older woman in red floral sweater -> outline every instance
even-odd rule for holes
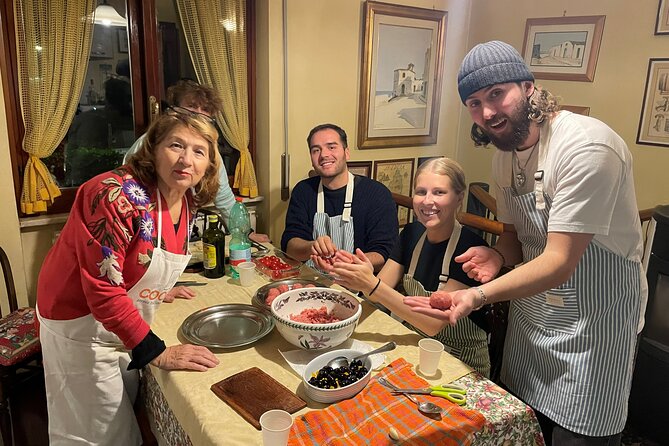
[[[166,370],[182,369],[204,371],[219,364],[217,358],[205,347],[189,345],[166,346],[149,328],[155,312],[161,301],[173,299],[175,294],[192,297],[192,290],[172,289],[189,260],[188,244],[191,221],[197,206],[210,202],[218,188],[218,170],[220,159],[216,154],[217,131],[203,115],[171,113],[159,117],[150,128],[142,148],[130,158],[128,164],[116,170],[96,176],[80,187],[69,217],[56,243],[47,256],[39,276],[37,302],[47,390],[50,441],[52,445],[78,443],[141,445],[141,438],[133,411],[139,369],[149,363]]]

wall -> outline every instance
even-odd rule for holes
[[[669,35],[654,36],[654,31],[658,5],[657,1],[630,2],[626,0],[562,0],[554,2],[539,2],[532,0],[516,0],[512,2],[502,2],[494,0],[474,0],[473,5],[468,47],[490,40],[503,40],[522,50],[526,18],[598,15],[606,15],[603,35],[594,82],[576,82],[545,80],[536,82],[560,96],[564,104],[590,106],[590,115],[607,123],[627,142],[634,159],[634,170],[638,207],[643,209],[669,203],[669,148],[635,144],[644,93],[649,57],[667,57]],[[458,160],[462,161],[470,181],[489,181],[492,149],[474,148],[468,137],[471,124],[468,114],[463,113],[460,128],[461,137],[458,146]]]
[[[259,210],[262,220],[259,230],[268,232],[274,241],[279,241],[283,228],[287,203],[280,199],[281,160],[286,132],[291,162],[291,187],[306,175],[310,167],[305,138],[310,128],[324,121],[339,123],[350,136],[352,161],[443,155],[454,157],[464,165],[469,181],[489,181],[492,149],[474,149],[469,137],[470,119],[458,98],[455,85],[458,65],[473,44],[493,39],[504,40],[521,49],[526,18],[571,15],[607,15],[604,34],[594,82],[538,81],[543,85],[563,97],[566,104],[591,106],[591,115],[605,121],[626,140],[634,157],[638,202],[640,209],[669,202],[669,149],[635,144],[649,57],[665,57],[669,36],[653,36],[657,1],[629,2],[625,0],[560,0],[555,2],[476,0],[408,0],[403,4],[447,10],[448,16],[438,143],[433,146],[392,149],[360,150],[355,148],[363,30],[363,0],[339,0],[336,5],[326,0],[287,0],[287,34],[288,112],[284,115],[282,2],[277,0],[257,0],[257,130],[258,150],[257,167],[260,192],[266,198]],[[34,303],[36,278],[42,260],[59,225],[24,230],[20,233],[15,207],[9,205],[0,223],[0,241],[12,260],[20,301]],[[11,203],[15,201],[7,150],[0,149],[0,203]],[[4,104],[0,101],[0,147],[8,147]]]
[[[415,0],[401,2],[406,5],[448,10],[444,73],[437,145],[432,146],[363,150],[357,148],[357,120],[364,25],[362,0],[340,0],[335,8],[328,0],[287,0],[287,85],[286,98],[288,102],[287,114],[284,113],[281,92],[284,68],[282,46],[281,1],[261,0],[257,5],[259,17],[257,33],[258,41],[258,148],[259,152],[258,167],[261,192],[266,198],[263,214],[272,216],[267,229],[273,241],[278,241],[283,231],[287,202],[281,201],[279,192],[281,156],[284,149],[284,121],[287,134],[288,151],[291,156],[290,171],[290,188],[306,176],[311,167],[306,140],[309,130],[320,123],[331,122],[340,125],[348,134],[352,161],[406,158],[442,155],[455,156],[458,138],[458,123],[461,106],[455,94],[455,81],[459,62],[465,54],[467,26],[469,19],[469,2],[441,0],[437,1]],[[267,149],[267,159],[262,153]]]
[[[28,304],[28,294],[26,288],[26,275],[24,274],[22,246],[19,229],[18,211],[14,205],[15,201],[9,147],[4,95],[0,94],[0,203],[4,203],[3,215],[0,219],[0,245],[7,254],[10,260],[17,294],[18,306],[24,306]],[[3,277],[0,275],[0,303],[2,314],[8,314],[8,303],[6,289]],[[4,74],[0,72],[0,85]]]

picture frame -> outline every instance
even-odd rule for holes
[[[108,59],[113,58],[113,34],[111,34],[111,29],[102,25],[94,25],[93,36],[90,53],[90,58],[94,60],[99,59]]]
[[[560,105],[560,109],[570,111],[574,113],[589,116],[590,112],[590,107],[586,106],[566,105]]]
[[[590,16],[539,18],[527,18],[522,54],[524,59],[537,79],[545,79],[575,81],[593,82],[606,16],[602,15]]]
[[[125,27],[117,29],[118,49],[119,53],[128,53],[128,37],[127,32]]]
[[[352,173],[356,175],[364,176],[370,178],[372,173],[372,167],[373,161],[347,161],[348,170]]]
[[[428,157],[418,157],[417,162],[416,169],[418,169],[423,163],[432,159],[439,158],[442,156],[430,156]]]
[[[443,73],[443,59],[447,17],[446,11],[366,1],[364,6],[365,28],[362,56],[358,122],[358,149],[364,149],[427,145],[436,144]]]
[[[637,144],[641,144],[665,147],[669,147],[669,58],[651,58],[649,62],[644,93],[637,137]]]
[[[374,179],[382,183],[392,192],[408,196],[411,196],[413,187],[414,163],[414,158],[405,159],[379,160],[374,162]],[[407,208],[398,208],[398,220],[401,228],[410,222],[411,214]]]
[[[669,2],[666,0],[658,0],[658,12],[656,22],[655,30],[654,35],[664,35],[669,34]]]

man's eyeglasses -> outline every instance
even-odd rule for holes
[[[217,127],[216,120],[212,117],[206,114],[197,112],[183,107],[171,105],[167,107],[166,112],[170,112],[171,111],[178,114],[189,116],[201,117],[214,126]]]

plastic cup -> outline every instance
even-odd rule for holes
[[[444,345],[437,340],[429,338],[425,338],[420,340],[418,344],[420,351],[419,362],[420,372],[428,377],[436,374],[439,366],[440,357],[444,349]]]
[[[291,414],[285,411],[276,409],[265,412],[259,419],[262,431],[263,445],[266,446],[286,446],[293,421]]]
[[[239,274],[240,284],[245,287],[251,286],[254,281],[255,275],[255,264],[252,262],[242,262],[236,266]]]

